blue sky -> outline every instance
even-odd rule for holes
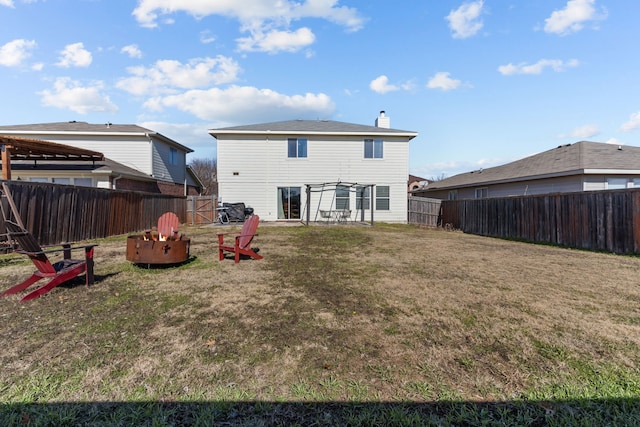
[[[0,125],[7,125],[75,120],[96,123],[138,124],[159,132],[195,150],[188,158],[215,158],[215,142],[206,129],[228,126],[294,119],[325,119],[372,125],[379,111],[385,110],[393,128],[420,133],[410,144],[410,173],[431,179],[501,164],[565,144],[585,140],[640,146],[640,57],[636,50],[640,34],[640,2],[624,0],[366,0],[140,0],[136,2],[99,0],[0,0],[0,94]]]

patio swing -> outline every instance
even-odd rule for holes
[[[304,224],[308,225],[311,221],[311,216],[312,202],[315,207],[315,215],[312,222],[320,223],[320,222],[336,224],[355,223],[373,225],[373,210],[371,204],[371,196],[373,193],[374,184],[362,184],[338,181],[336,182],[328,182],[316,184],[305,184],[306,202],[303,211]],[[352,193],[356,192],[356,208],[355,212],[348,208],[348,204],[345,206],[339,206],[337,198],[338,190],[348,188],[348,201],[350,202]],[[323,196],[328,191],[334,192],[328,206],[323,205]],[[312,193],[320,193],[317,203],[312,200]],[[367,208],[370,212],[370,222],[368,223],[365,218],[365,211]],[[366,196],[368,189],[368,198]],[[368,201],[369,205],[365,206]]]

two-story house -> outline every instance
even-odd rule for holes
[[[193,150],[159,133],[137,125],[99,124],[91,124],[84,122],[71,121],[52,123],[0,126],[0,135],[47,141],[104,153],[105,161],[89,165],[85,162],[81,163],[46,161],[28,162],[21,166],[19,161],[14,163],[14,179],[18,179],[107,188],[155,192],[177,195],[198,194],[200,183],[192,170],[186,165],[186,154]]]
[[[312,221],[317,219],[319,210],[339,209],[348,212],[352,220],[363,217],[362,210],[374,209],[376,221],[405,223],[407,219],[407,183],[410,140],[417,136],[416,132],[393,129],[383,110],[375,122],[375,127],[325,120],[296,120],[212,129],[208,132],[217,139],[217,154],[219,197],[226,202],[242,202],[251,207],[264,220],[303,220],[309,213]],[[369,219],[371,211],[364,215]]]

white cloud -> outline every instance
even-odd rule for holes
[[[520,63],[515,65],[511,63],[504,65],[498,67],[498,71],[503,75],[528,74],[541,74],[545,68],[550,68],[555,71],[558,72],[564,71],[569,68],[575,67],[579,65],[579,60],[573,59],[566,61],[559,60],[541,59],[537,63],[533,64]]]
[[[601,15],[597,13],[595,7],[596,0],[568,0],[565,9],[555,11],[545,21],[544,31],[548,33],[554,33],[564,35],[579,31],[583,28],[586,22],[606,19],[607,14],[605,10]]]
[[[7,67],[20,66],[25,60],[31,56],[30,51],[36,47],[36,42],[32,40],[16,39],[0,46],[0,65],[7,66]]]
[[[599,134],[601,130],[597,126],[592,124],[588,124],[574,129],[568,134],[562,134],[557,136],[560,138],[576,138],[582,140],[592,137]]]
[[[132,44],[123,47],[120,52],[122,53],[126,53],[129,57],[134,58],[141,58],[142,56],[142,52],[136,44]]]
[[[635,130],[640,128],[640,112],[636,112],[636,113],[631,114],[629,120],[621,125],[620,130],[623,131],[627,132]]]
[[[214,84],[222,84],[234,82],[241,70],[237,62],[230,58],[219,55],[214,58],[201,58],[193,59],[186,64],[173,60],[159,60],[151,67],[131,67],[126,70],[133,76],[124,78],[117,82],[116,87],[136,95],[154,95],[166,93],[173,93],[177,89],[191,89],[208,86]]]
[[[462,4],[459,8],[450,12],[445,18],[449,22],[449,26],[453,33],[453,38],[459,38],[464,39],[476,35],[484,25],[480,17],[483,7],[483,0],[476,1]]]
[[[384,94],[390,92],[399,90],[399,87],[395,85],[389,84],[389,78],[385,75],[381,75],[375,79],[370,82],[370,89],[380,94]]]
[[[427,88],[432,89],[439,89],[445,91],[456,89],[461,85],[461,81],[451,78],[449,72],[438,72],[431,78],[427,84]]]
[[[83,43],[79,42],[77,43],[67,45],[61,53],[60,60],[56,65],[64,68],[68,68],[73,66],[78,67],[88,67],[92,61],[92,54],[88,50],[84,49]]]
[[[200,33],[200,42],[204,44],[208,44],[213,42],[216,40],[215,36],[211,35],[210,31],[209,30],[205,30]]]
[[[259,31],[253,31],[250,37],[246,37],[237,39],[239,51],[257,51],[271,53],[276,53],[282,51],[291,52],[295,52],[314,43],[315,36],[310,29],[303,27],[293,32],[289,31],[285,31],[273,30],[266,33]]]
[[[68,109],[79,114],[86,114],[90,112],[114,112],[118,111],[118,107],[110,101],[110,98],[102,93],[104,86],[102,82],[95,82],[90,85],[84,86],[79,82],[66,77],[56,79],[52,90],[45,90],[39,93],[43,105],[64,109]]]
[[[188,112],[203,120],[231,123],[246,123],[289,119],[293,117],[300,118],[323,118],[330,117],[336,108],[328,95],[322,94],[286,95],[267,89],[235,85],[225,89],[213,88],[206,90],[192,90],[176,95],[152,98],[145,103],[145,107],[154,110],[161,110],[165,107],[175,108],[181,111]]]
[[[314,41],[315,37],[309,29],[304,27],[294,31],[290,30],[291,22],[307,18],[324,19],[346,28],[347,31],[357,31],[363,27],[364,21],[356,9],[338,5],[338,0],[307,0],[303,1],[283,0],[245,0],[241,2],[234,0],[205,1],[163,0],[140,0],[132,14],[141,26],[151,28],[157,27],[159,17],[182,12],[189,14],[196,18],[201,18],[212,15],[219,15],[239,20],[241,32],[247,32],[251,36],[238,39],[241,50],[275,52],[279,50],[296,51]]]
[[[12,0],[0,0],[0,6],[14,7],[14,5]]]

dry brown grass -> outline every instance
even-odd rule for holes
[[[130,265],[125,259],[125,238],[106,240],[96,249],[97,283],[87,291],[79,282],[58,288],[38,300],[18,305],[18,296],[2,299],[0,390],[8,401],[22,400],[30,393],[45,401],[123,401],[141,399],[165,400],[406,401],[418,402],[443,400],[498,401],[517,399],[560,384],[569,388],[584,381],[597,382],[604,371],[639,377],[640,319],[640,259],[479,237],[456,232],[379,224],[375,227],[282,227],[261,225],[257,242],[264,260],[217,261],[215,228],[185,228],[192,241],[193,261],[177,268],[147,270]],[[0,288],[7,288],[32,271],[32,266],[12,255],[0,258]]]

